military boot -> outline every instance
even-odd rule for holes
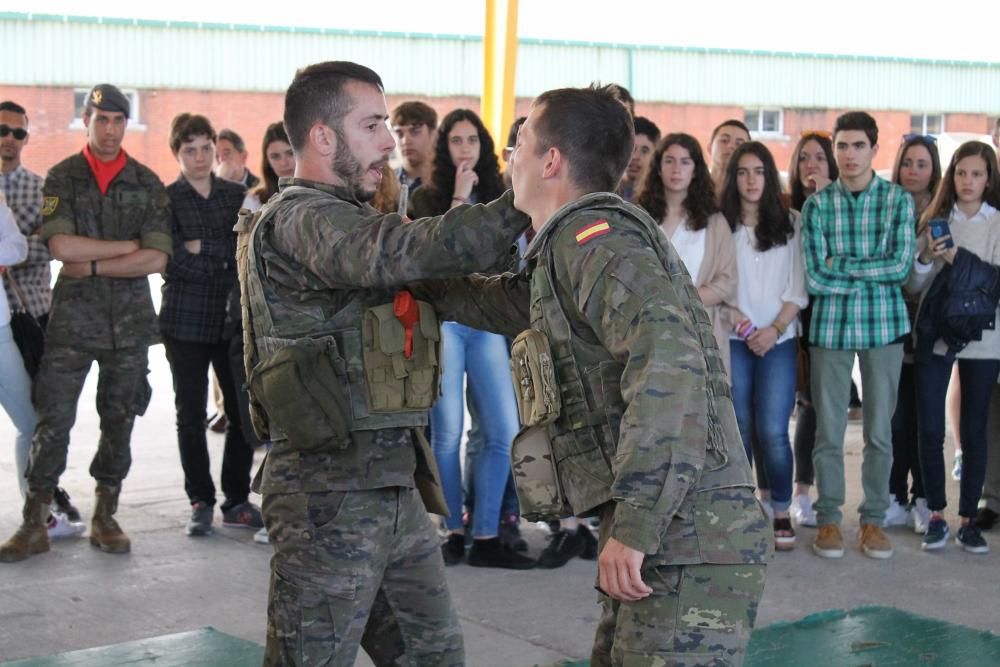
[[[113,516],[117,511],[120,486],[111,486],[98,483],[96,490],[96,503],[92,520],[90,536],[90,543],[94,546],[107,553],[126,553],[130,551],[130,541]]]
[[[49,507],[52,500],[52,493],[42,493],[29,491],[25,500],[22,513],[23,521],[13,536],[0,546],[0,562],[16,562],[24,560],[35,554],[49,551],[49,543],[47,527],[47,521],[50,511]]]

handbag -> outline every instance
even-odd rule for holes
[[[40,367],[41,360],[44,349],[44,331],[38,321],[28,310],[26,306],[26,299],[9,268],[3,273],[11,286],[17,302],[10,310],[10,324],[14,340],[21,354],[25,368],[31,378],[36,376]]]

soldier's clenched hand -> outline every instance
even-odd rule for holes
[[[609,597],[621,601],[636,601],[647,597],[653,590],[642,581],[640,570],[645,556],[642,552],[627,546],[613,538],[609,538],[599,557],[599,575],[600,587]]]

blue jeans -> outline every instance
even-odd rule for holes
[[[453,322],[445,322],[442,327],[443,361],[442,394],[431,411],[432,446],[440,471],[445,498],[451,515],[445,523],[450,530],[462,528],[462,507],[463,493],[460,448],[464,416],[463,377],[467,374],[470,393],[477,409],[483,434],[483,448],[476,458],[474,466],[474,478],[476,507],[473,518],[472,533],[474,537],[492,537],[497,535],[501,505],[510,470],[510,450],[519,422],[509,367],[508,349],[503,336],[473,329]]]
[[[1000,361],[989,359],[958,359],[961,392],[960,423],[963,462],[958,515],[974,519],[984,482],[987,458],[987,431],[990,403],[1000,368]],[[916,364],[916,394],[919,431],[919,458],[928,509],[941,512],[946,506],[945,470],[943,448],[945,433],[945,400],[954,360],[931,354],[928,359],[918,360]]]
[[[12,331],[9,325],[0,326],[0,404],[11,419],[16,430],[15,445],[15,467],[17,479],[22,496],[27,492],[27,484],[25,474],[30,454],[33,433],[37,420],[36,413],[31,400],[31,380],[25,369],[19,349],[13,339]]]
[[[789,423],[795,399],[797,356],[796,342],[794,338],[775,346],[763,358],[755,355],[744,341],[730,340],[733,401],[743,443],[748,459],[753,463],[752,436],[756,434],[770,487],[772,507],[779,512],[787,510],[791,502],[793,461],[789,435]]]

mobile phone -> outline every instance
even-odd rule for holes
[[[954,246],[954,242],[952,238],[950,238],[950,227],[946,218],[935,218],[930,221],[929,225],[932,239],[938,239],[947,235],[949,237],[945,243],[945,248],[951,248]]]

